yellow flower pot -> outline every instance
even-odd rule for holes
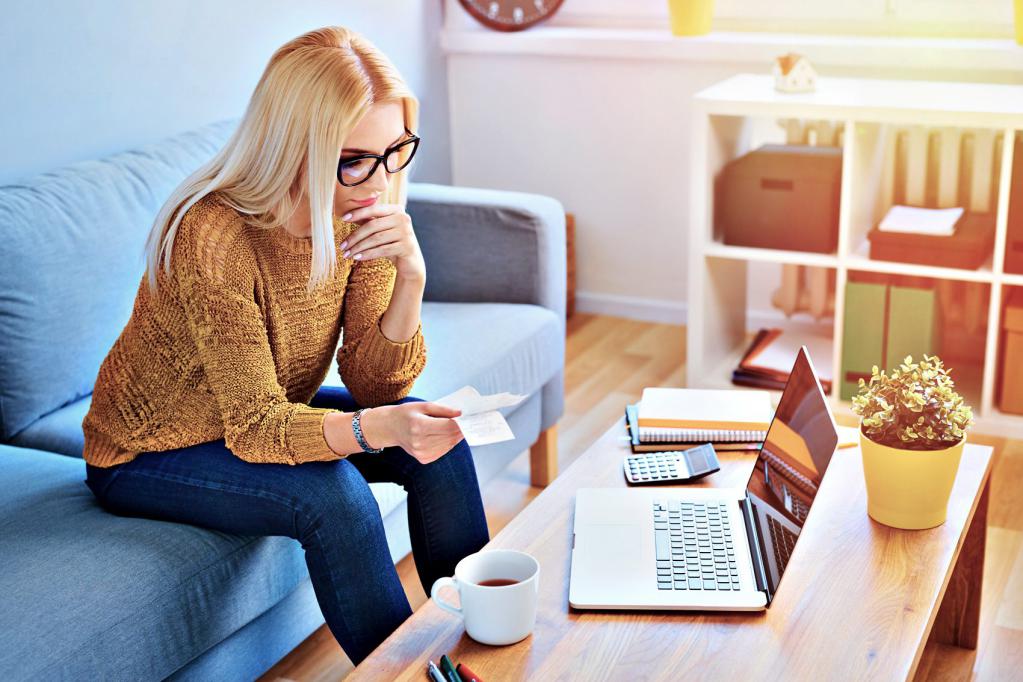
[[[941,525],[946,519],[948,502],[958,469],[965,440],[947,449],[923,451],[899,449],[879,444],[869,439],[861,430],[860,441],[867,492],[869,516],[882,524],[901,529],[925,529]]]
[[[714,0],[668,0],[672,35],[681,36],[694,36],[708,34],[711,30],[711,24],[714,8]]]

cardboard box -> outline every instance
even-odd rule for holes
[[[842,159],[842,148],[819,146],[766,144],[728,163],[715,180],[714,219],[716,231],[723,235],[724,243],[730,245],[816,252],[835,252],[837,244]]]
[[[978,269],[992,256],[995,237],[995,216],[993,212],[977,213],[966,211],[960,220],[954,236],[937,236],[881,231],[875,226],[868,235],[870,246],[870,259],[882,260],[966,269]]]
[[[1017,132],[1015,138],[1010,186],[1005,261],[1004,271],[1017,274],[1023,274],[1023,133]],[[1018,21],[1023,25],[1023,15]]]
[[[1023,414],[1023,288],[1014,288],[1007,298],[1003,318],[1001,371],[1000,376],[999,407],[1002,411],[1017,414]]]

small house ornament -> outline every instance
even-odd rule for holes
[[[815,90],[816,73],[806,56],[791,52],[775,58],[773,72],[776,90],[783,92],[811,92]]]

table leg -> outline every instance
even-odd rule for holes
[[[990,482],[986,481],[972,521],[937,615],[931,634],[931,641],[972,649],[977,648],[987,523],[987,516]]]

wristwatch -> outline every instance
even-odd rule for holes
[[[383,451],[382,447],[377,449],[371,448],[365,439],[360,425],[361,413],[369,408],[363,408],[356,411],[353,416],[352,423],[353,432],[358,443],[365,453],[379,453]]]

